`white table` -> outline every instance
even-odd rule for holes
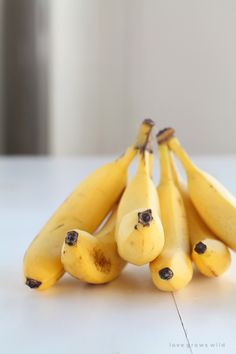
[[[5,354],[15,353],[36,354],[66,353],[73,354],[118,354],[215,353],[236,353],[236,268],[235,255],[230,270],[220,278],[210,280],[196,274],[191,284],[185,289],[174,294],[160,292],[152,284],[147,267],[138,267],[128,266],[119,279],[107,285],[99,286],[86,285],[66,275],[55,287],[43,292],[32,291],[24,285],[22,274],[22,260],[24,252],[31,240],[53,211],[79,181],[95,168],[111,159],[111,157],[95,158],[48,158],[44,157],[14,158],[2,158],[0,160],[0,241],[0,353]],[[203,168],[217,177],[236,195],[236,156],[218,156],[216,157],[196,157],[195,161]],[[158,168],[155,166],[157,181]],[[189,342],[193,347],[188,348]]]

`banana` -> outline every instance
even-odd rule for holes
[[[153,182],[150,176],[151,172],[150,163],[152,166],[153,160],[153,154],[149,148],[149,144],[147,144],[146,148],[140,150],[138,156],[138,167],[135,175],[128,185],[121,199],[118,209],[116,231],[116,239],[120,256],[125,260],[136,265],[142,265],[147,263],[156,258],[163,248],[164,242],[164,235],[162,226],[159,215],[159,205],[158,196]]]
[[[192,280],[193,270],[190,255],[190,250],[188,230],[186,214],[183,200],[180,193],[175,184],[172,172],[170,160],[170,155],[167,144],[163,141],[160,133],[157,137],[159,145],[158,151],[160,162],[161,173],[159,186],[158,187],[158,193],[160,202],[161,218],[163,224],[165,237],[165,244],[162,253],[154,260],[150,264],[151,275],[153,282],[157,288],[163,291],[175,291],[181,289],[187,285]]]
[[[164,131],[165,137],[168,141],[168,144],[170,148],[180,160],[186,172],[188,181],[188,191],[191,199],[198,212],[207,225],[215,234],[215,235],[229,247],[236,251],[236,199],[214,178],[200,169],[192,162],[187,154],[182,148],[178,139],[174,137],[174,130],[170,128],[166,128]]]
[[[82,181],[74,191],[56,211],[30,245],[25,254],[23,263],[24,273],[26,280],[26,284],[31,288],[42,290],[51,286],[64,274],[64,270],[61,260],[61,250],[64,240],[66,232],[76,228],[84,230],[88,232],[94,232],[111,209],[114,204],[120,197],[126,185],[128,167],[139,149],[146,145],[149,134],[153,126],[153,122],[147,118],[141,125],[135,144],[128,148],[124,155],[114,161],[99,168]]]
[[[186,188],[182,181],[180,181],[177,170],[174,163],[172,156],[171,158],[172,172],[174,177],[175,183],[179,190],[182,196],[185,206],[187,216],[189,232],[192,249],[192,258],[198,269],[202,274],[208,277],[212,277],[221,275],[227,270],[230,265],[231,261],[231,256],[229,251],[225,244],[219,240],[217,238],[204,222],[198,213],[193,204],[189,196]]]
[[[117,213],[117,206],[108,220],[101,230],[94,236],[82,230],[73,230],[68,232],[63,245],[61,259],[65,269],[69,274],[85,282],[96,284],[100,284],[110,282],[119,276],[126,263],[118,254],[115,238],[115,225]]]

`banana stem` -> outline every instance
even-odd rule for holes
[[[180,181],[177,170],[175,162],[171,152],[170,151],[169,156],[171,167],[173,179],[175,183],[175,184],[180,190]]]
[[[166,143],[164,143],[159,145],[158,150],[159,157],[160,163],[160,183],[166,182],[169,181],[173,181],[174,184],[174,180],[172,172],[172,168],[170,160],[170,155],[168,147]]]
[[[154,160],[154,156],[153,152],[150,152],[149,150],[149,160],[148,158],[149,162],[148,160],[149,166],[149,175],[152,180],[153,174],[153,168]]]
[[[126,150],[124,154],[121,155],[119,159],[120,161],[124,166],[124,167],[128,167],[128,166],[133,159],[137,153],[137,149],[141,153],[142,153],[146,151],[151,151],[150,143],[151,141],[151,133],[153,128],[155,124],[151,119],[145,119],[142,123],[139,129],[135,142],[135,144],[131,146]]]
[[[174,137],[173,137],[168,140],[168,145],[169,147],[175,154],[179,159],[183,165],[186,171],[196,170],[197,169],[196,165],[192,162],[187,154],[183,148],[182,148],[178,139]]]
[[[143,173],[150,177],[151,179],[152,169],[152,161],[150,161],[152,153],[150,151],[146,150],[142,151],[140,151],[138,155],[138,160],[137,173]]]
[[[118,159],[120,164],[124,166],[124,168],[127,168],[131,162],[134,158],[137,153],[137,148],[133,147],[135,146],[131,146],[127,148],[124,154],[122,154]]]
[[[142,123],[139,130],[136,140],[135,144],[135,148],[141,150],[139,151],[149,150],[150,148],[151,133],[153,128],[155,124],[151,119],[145,119]]]

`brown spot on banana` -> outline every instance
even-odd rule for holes
[[[92,257],[94,261],[94,263],[98,271],[108,274],[111,270],[111,263],[110,259],[107,259],[104,254],[102,250],[98,249],[94,249],[92,253]]]

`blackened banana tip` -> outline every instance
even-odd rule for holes
[[[149,226],[151,221],[153,220],[152,211],[151,209],[147,209],[147,210],[138,213],[138,223],[142,224],[144,226]]]
[[[66,244],[70,246],[72,246],[76,245],[78,237],[78,233],[75,231],[69,231],[66,236],[65,241]]]
[[[207,250],[207,246],[202,242],[199,242],[195,245],[194,250],[195,252],[199,254],[204,254],[206,251]]]
[[[159,275],[161,279],[166,280],[170,280],[174,275],[173,271],[169,268],[168,267],[164,268],[159,271]]]
[[[31,278],[26,278],[26,280],[25,284],[31,288],[31,289],[35,289],[39,288],[42,283],[42,282],[39,281]]]

